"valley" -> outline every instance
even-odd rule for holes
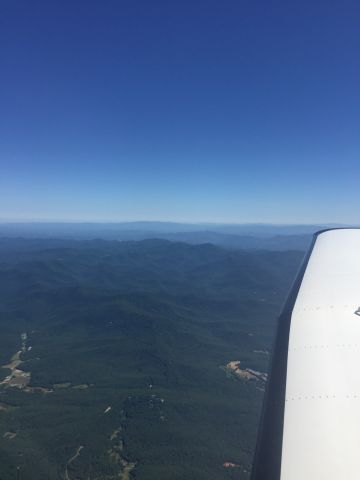
[[[25,240],[16,242],[0,239],[0,374],[0,459],[2,480],[14,480],[19,471],[21,480],[109,480],[116,479],[161,480],[193,478],[200,480],[247,480],[249,476],[275,321],[302,258],[303,252],[230,251],[209,244],[191,245],[160,240],[132,242],[86,241],[73,242],[72,246],[31,241],[31,249]]]

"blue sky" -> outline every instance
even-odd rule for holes
[[[301,223],[323,222],[360,223],[360,28],[360,7],[358,1],[180,0],[69,0],[54,1],[2,0],[0,7],[0,220],[87,220],[102,221],[147,220]]]

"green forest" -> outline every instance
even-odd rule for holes
[[[265,382],[250,372],[266,375],[276,320],[304,255],[302,251],[229,250],[210,244],[194,245],[163,240],[132,241],[21,239],[0,238],[0,397],[0,480],[108,480],[112,479],[163,480],[241,480],[249,478]],[[239,362],[235,370],[230,362]]]

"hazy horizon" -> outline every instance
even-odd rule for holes
[[[291,222],[239,222],[207,221],[167,220],[155,219],[145,220],[141,219],[129,220],[91,220],[43,219],[0,219],[0,224],[30,224],[28,225],[35,224],[53,224],[60,225],[64,224],[85,225],[127,225],[140,224],[149,225],[153,224],[174,225],[214,226],[280,226],[278,227],[287,226],[291,227],[306,226],[339,226],[348,227],[352,224],[328,222],[301,222],[297,223]]]

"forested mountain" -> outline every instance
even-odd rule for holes
[[[225,248],[254,250],[261,249],[280,251],[291,249],[303,250],[307,248],[315,231],[325,229],[326,225],[297,225],[245,224],[241,225],[233,224],[186,224],[167,222],[127,222],[123,223],[0,223],[0,237],[10,237],[14,239],[18,237],[36,239],[41,238],[45,239],[58,238],[65,239],[88,240],[99,239],[125,241],[137,241],[156,238],[193,244],[211,243]]]
[[[194,479],[201,480],[248,479],[275,321],[303,256],[301,251],[256,251],[228,250],[209,244],[192,245],[161,240],[148,240],[133,242],[0,238],[0,245],[0,393],[0,476],[1,480],[22,479],[54,480],[135,478],[141,480]]]

